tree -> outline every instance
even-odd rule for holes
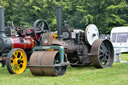
[[[8,20],[15,21],[13,22],[17,25],[22,24],[29,27],[32,27],[33,22],[38,19],[45,19],[48,23],[52,30],[56,30],[56,16],[55,9],[56,11],[56,6],[62,6],[63,10],[63,22],[65,19],[70,26],[71,27],[76,29],[77,28],[85,29],[85,27],[89,24],[96,24],[100,31],[100,32],[105,33],[110,33],[111,28],[117,26],[121,26],[128,25],[128,4],[127,6],[128,1],[126,0],[3,0],[5,1],[0,0],[2,4],[3,2],[5,6],[5,20],[8,21]]]

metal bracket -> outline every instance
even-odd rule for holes
[[[40,51],[46,49],[54,49],[59,50],[59,52],[61,63],[65,62],[64,61],[64,47],[62,46],[36,46],[32,49],[33,53],[35,51]]]
[[[53,67],[57,67],[66,66],[70,63],[69,62],[65,62],[63,63],[52,65],[27,65],[27,67],[29,67],[40,68]]]

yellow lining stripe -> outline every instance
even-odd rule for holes
[[[32,38],[32,49],[34,46],[34,40]]]

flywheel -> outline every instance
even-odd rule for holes
[[[30,66],[30,70],[33,75],[42,76],[60,76],[64,74],[66,70],[67,66],[68,65],[62,66],[59,65],[58,64],[62,63],[60,61],[59,52],[57,51],[36,51],[32,53],[29,64]],[[64,56],[64,60],[65,62],[67,61],[66,56]],[[57,65],[58,65],[59,66],[55,66]]]
[[[86,27],[85,32],[85,40],[89,45],[93,45],[91,44],[97,39],[99,39],[99,32],[97,26],[94,24],[90,24]]]
[[[91,50],[91,56],[90,57],[91,61],[96,68],[103,68],[112,66],[114,57],[114,52],[112,44],[109,40],[105,39],[106,40],[102,39],[97,39],[97,41],[96,39],[92,45]]]

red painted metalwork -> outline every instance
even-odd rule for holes
[[[27,36],[24,37],[26,38],[18,37],[12,37],[10,38],[12,42],[12,48],[20,48],[26,50],[32,50],[32,49],[35,45],[35,41],[33,37]]]

